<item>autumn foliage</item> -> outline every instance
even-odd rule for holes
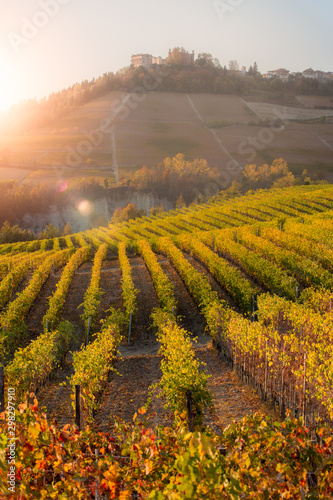
[[[16,437],[15,492],[8,491],[7,478],[8,443],[6,423],[3,417],[0,426],[0,497],[8,500],[45,499],[92,499],[97,491],[100,498],[139,499],[147,498],[156,500],[189,498],[194,499],[237,499],[241,498],[270,499],[300,499],[302,494],[306,498],[329,499],[333,495],[332,436],[327,428],[318,428],[315,434],[298,419],[288,418],[282,423],[264,420],[260,413],[226,427],[221,437],[211,433],[189,433],[181,415],[173,428],[159,427],[152,429],[143,409],[134,415],[132,424],[117,422],[113,436],[107,433],[97,433],[88,427],[82,432],[67,424],[62,430],[50,424],[39,409],[36,400],[31,404],[22,404],[16,412]]]

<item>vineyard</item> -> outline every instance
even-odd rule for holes
[[[231,200],[216,197],[210,202],[54,239],[0,246],[0,382],[2,419],[0,423],[0,498],[146,498],[159,499],[198,498],[265,498],[333,498],[333,188],[329,184],[252,192]],[[16,435],[15,492],[9,489],[7,478],[11,439]],[[244,409],[236,412],[236,403]]]

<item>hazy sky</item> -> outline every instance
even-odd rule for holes
[[[256,61],[261,72],[284,67],[292,71],[301,71],[309,67],[333,72],[332,50],[333,46],[333,4],[330,0],[129,0],[0,0],[0,110],[20,100],[35,97],[39,98],[73,84],[129,65],[131,53],[144,53],[166,56],[169,48],[181,46],[190,51],[211,53],[223,65],[233,58],[246,67]]]

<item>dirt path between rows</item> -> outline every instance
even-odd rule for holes
[[[69,352],[62,369],[58,369],[54,374],[52,380],[44,386],[37,396],[40,407],[46,407],[46,411],[49,421],[56,421],[61,427],[68,423],[74,423],[75,417],[71,402],[72,389],[69,384],[63,385],[73,373],[72,356]],[[85,339],[85,334],[84,325],[80,315],[84,310],[78,307],[83,303],[84,298],[84,294],[90,282],[91,276],[88,272],[92,268],[92,263],[85,263],[78,269],[86,274],[75,274],[69,288],[65,303],[60,316],[60,321],[69,321],[75,325],[75,340],[73,340],[71,347],[71,351],[78,351]]]
[[[132,276],[135,288],[140,291],[137,296],[138,309],[133,324],[130,345],[126,337],[119,350],[122,358],[115,365],[118,374],[114,374],[102,397],[102,404],[95,418],[95,427],[100,431],[112,431],[115,415],[128,422],[132,421],[134,413],[140,408],[146,404],[151,385],[159,381],[162,375],[160,369],[159,345],[156,340],[150,318],[152,309],[159,306],[152,280],[143,260],[139,257],[130,258],[132,269]],[[152,425],[161,424],[172,424],[172,415],[163,408],[163,402],[154,395],[149,411],[152,415]]]
[[[48,305],[48,301],[49,297],[53,294],[56,289],[56,285],[60,279],[61,271],[63,270],[59,271],[57,276],[50,275],[49,277],[43,286],[39,295],[29,312],[26,322],[29,334],[29,341],[37,338],[43,331],[42,320],[47,311]]]

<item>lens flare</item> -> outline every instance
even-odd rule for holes
[[[64,181],[60,183],[59,182],[57,192],[60,193],[64,192],[67,189],[68,185],[68,181]]]
[[[94,209],[93,204],[87,200],[81,200],[77,205],[77,207],[82,216],[88,216],[92,214]]]

